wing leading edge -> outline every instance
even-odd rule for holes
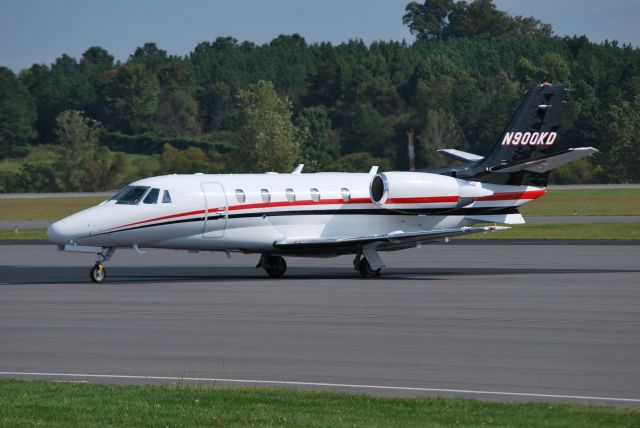
[[[340,253],[346,250],[356,250],[370,244],[380,244],[376,247],[380,249],[411,246],[415,243],[431,241],[473,233],[490,232],[510,229],[509,227],[499,226],[487,226],[483,227],[467,227],[410,232],[397,231],[385,234],[356,237],[332,237],[289,239],[285,238],[274,241],[274,247],[280,250],[318,250],[322,251],[333,250]]]

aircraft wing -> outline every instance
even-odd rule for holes
[[[488,232],[510,229],[509,227],[497,226],[488,226],[484,227],[467,227],[418,231],[410,232],[397,231],[385,234],[354,237],[333,237],[289,239],[286,238],[277,240],[273,244],[275,248],[283,250],[334,250],[338,249],[351,250],[356,250],[366,245],[371,244],[378,243],[380,248],[391,247],[400,247],[409,246],[414,243],[431,241],[473,233]]]

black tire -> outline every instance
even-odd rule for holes
[[[372,269],[370,265],[366,259],[362,258],[359,262],[358,267],[360,274],[363,278],[370,278],[379,277],[381,273],[381,268],[380,268],[376,270]]]
[[[279,256],[268,256],[267,259],[263,265],[264,270],[265,270],[269,277],[274,278],[278,278],[283,276],[286,271],[287,267],[286,262],[284,258]]]
[[[99,283],[103,281],[105,279],[106,275],[106,270],[100,265],[96,264],[91,268],[90,273],[90,277],[93,282]]]

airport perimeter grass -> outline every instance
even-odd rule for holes
[[[523,207],[521,211],[524,216],[564,216],[577,215],[581,216],[640,215],[640,189],[586,189],[564,190],[548,189],[544,196]]]
[[[47,234],[45,229],[19,229],[16,234],[15,229],[0,229],[0,241],[10,241],[14,240],[21,241],[47,240]]]
[[[602,215],[640,215],[640,189],[598,189],[558,190],[550,189],[545,196],[522,208],[523,216],[567,216],[576,214],[581,216]],[[93,206],[107,198],[103,197],[40,198],[30,199],[0,199],[0,220],[56,220],[88,207]]]
[[[33,220],[57,220],[81,210],[97,204],[109,198],[103,196],[93,197],[75,197],[53,198],[26,198],[0,199],[0,220],[20,220],[24,221]]]
[[[39,426],[56,427],[77,427],[210,426],[239,427],[251,426],[340,427],[469,427],[492,426],[527,427],[637,427],[640,423],[640,410],[636,409],[568,404],[533,403],[519,404],[493,403],[462,399],[424,398],[385,398],[324,392],[297,391],[288,389],[244,388],[220,388],[177,386],[123,386],[37,381],[0,380],[0,426],[7,427]]]
[[[634,223],[627,224],[621,223],[531,223],[522,225],[513,225],[511,230],[463,236],[455,239],[521,240],[525,239],[546,240],[640,240],[640,224]],[[0,229],[0,241],[5,240],[47,240],[46,229],[22,229],[15,233],[14,229]]]

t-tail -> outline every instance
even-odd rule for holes
[[[595,148],[587,147],[558,150],[559,137],[558,132],[567,100],[567,89],[564,85],[545,82],[533,87],[528,91],[489,155],[484,157],[452,149],[438,150],[442,154],[464,162],[464,165],[441,168],[432,172],[480,182],[511,185],[526,185],[546,187],[550,171],[560,166],[596,152]]]

